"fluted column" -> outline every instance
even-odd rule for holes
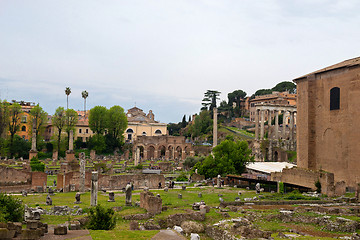
[[[264,110],[261,110],[261,124],[260,135],[260,139],[263,140],[264,138],[264,123],[265,121]]]
[[[279,115],[278,111],[275,111],[275,139],[279,139],[279,132],[278,134],[279,128]]]
[[[290,140],[293,140],[294,134],[293,135],[294,123],[294,112],[290,112],[290,130],[289,128],[290,132]]]
[[[255,139],[258,140],[259,140],[259,111],[260,110],[256,109],[255,114]]]
[[[286,139],[286,111],[283,111],[283,122],[282,137],[284,139]]]

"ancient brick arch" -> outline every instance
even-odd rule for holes
[[[155,153],[156,151],[154,146],[152,145],[151,145],[147,147],[147,158],[150,159],[154,159],[156,155]]]
[[[194,152],[192,148],[192,144],[185,141],[185,137],[177,136],[139,136],[133,144],[133,149],[135,152],[137,148],[142,147],[144,148],[143,155],[141,155],[141,148],[140,150],[140,155],[144,160],[153,159],[162,159],[164,158],[168,160],[173,159],[184,160],[188,156],[194,156]]]

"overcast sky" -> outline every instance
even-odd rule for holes
[[[70,87],[72,92],[69,98],[69,107],[79,110],[83,109],[82,90],[88,90],[87,107],[120,105],[126,110],[135,105],[147,112],[152,108],[156,119],[162,122],[179,122],[184,114],[189,115],[199,112],[204,92],[208,89],[222,91],[221,99],[227,99],[227,94],[240,88],[250,95],[260,88],[271,88],[281,81],[287,81],[316,70],[360,55],[360,5],[358,0],[218,0],[201,1],[191,0],[184,1],[166,0],[96,0],[0,0],[0,99],[29,101],[39,103],[49,114],[53,114],[58,106],[66,107],[65,87]]]

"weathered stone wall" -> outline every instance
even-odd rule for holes
[[[75,188],[77,192],[80,188],[80,172],[67,172],[69,173],[65,173],[65,180],[64,178],[64,174],[58,174],[57,177],[57,189],[61,189],[62,187],[65,191],[69,191],[70,190],[69,186],[71,185],[75,185]],[[85,172],[85,189],[90,189],[91,187],[91,173],[89,172]]]
[[[46,187],[47,183],[47,174],[43,172],[31,172],[31,184],[32,182],[31,188],[34,189],[38,186]]]
[[[360,155],[360,128],[357,127],[357,122],[360,117],[360,69],[359,65],[353,64],[338,69],[309,75],[308,76],[297,80],[297,115],[298,119],[297,124],[297,150],[298,155],[297,160],[299,167],[315,170],[323,170],[334,173],[335,182],[345,181],[346,186],[356,188],[356,183],[360,182],[360,163],[358,159]],[[340,88],[340,109],[336,110],[330,110],[330,90],[335,87]]]
[[[23,183],[30,182],[31,180],[31,172],[20,170],[5,166],[1,165],[0,166],[0,184],[14,183],[18,183],[23,182]]]
[[[99,179],[99,186],[106,186],[111,189],[121,189],[125,188],[128,182],[133,182],[134,188],[137,189],[146,187],[151,188],[158,188],[158,185],[160,181],[162,186],[165,186],[165,179],[164,175],[158,174],[137,174],[135,175],[113,175],[109,180],[103,179]],[[104,182],[104,180],[106,181],[108,182]]]
[[[297,168],[293,168],[289,169],[285,168],[281,172],[277,172],[271,173],[271,180],[276,181],[303,186],[312,189],[316,191],[315,182],[320,181],[322,193],[329,196],[342,195],[345,193],[345,188],[341,182],[335,184],[334,179],[334,175],[335,174],[321,171],[314,171],[306,169]]]
[[[32,172],[21,170],[16,169],[0,165],[0,191],[5,192],[17,192],[25,190],[35,189],[37,185],[42,187],[46,186],[47,180],[47,174],[42,172]]]
[[[99,174],[98,181],[99,189],[103,188],[114,189],[121,189],[125,188],[128,182],[133,182],[135,190],[136,189],[147,187],[152,188],[157,188],[160,181],[163,187],[165,185],[165,179],[163,175],[153,174],[146,174],[124,175],[105,175]],[[57,174],[57,190],[62,188],[66,190],[64,191],[69,191],[69,185],[75,185],[75,191],[78,191],[80,187],[80,172],[69,172],[65,174],[65,182],[62,174]],[[91,173],[86,171],[85,178],[85,188],[90,190],[91,186]]]

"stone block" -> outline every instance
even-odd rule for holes
[[[20,236],[20,239],[25,240],[36,240],[40,239],[41,235],[41,231],[38,229],[23,229]]]
[[[54,235],[66,235],[67,233],[67,227],[65,226],[59,225],[55,227],[54,228]]]
[[[22,227],[22,223],[18,222],[8,222],[7,225],[7,229],[11,230],[15,230],[16,231],[16,235],[21,234]]]
[[[39,221],[35,220],[28,220],[27,222],[26,220],[26,225],[27,229],[37,229],[39,224]]]
[[[8,240],[12,239],[10,232],[11,231],[6,228],[0,228],[0,239]]]

